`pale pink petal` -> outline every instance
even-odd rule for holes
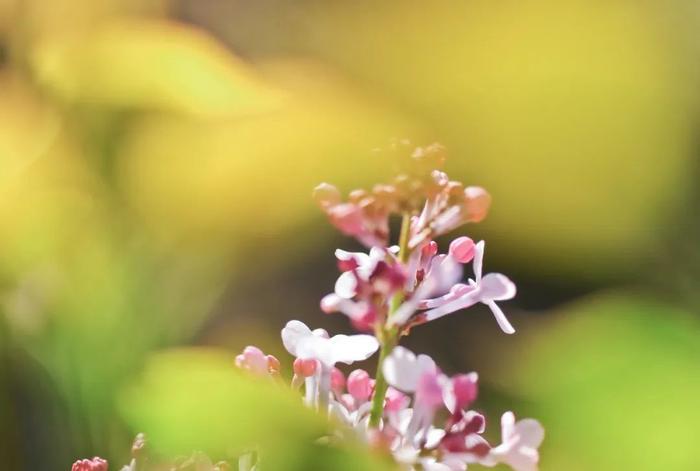
[[[520,445],[535,449],[540,446],[544,438],[544,428],[536,419],[524,419],[519,421],[515,425],[515,434],[520,437]]]
[[[486,301],[494,300],[499,301],[512,299],[516,294],[517,290],[515,285],[509,278],[502,274],[498,273],[489,273],[483,277],[479,285],[482,299]]]
[[[476,282],[480,283],[482,276],[482,271],[483,261],[485,246],[485,241],[482,240],[477,243],[474,248],[474,252],[473,267]]]
[[[426,355],[420,355],[416,356],[412,351],[398,345],[385,360],[382,366],[382,370],[386,379],[389,384],[399,390],[406,392],[413,392],[417,389],[421,376],[426,372],[433,371],[437,371],[437,367],[432,359]]]
[[[500,308],[494,301],[489,301],[491,302],[486,303],[494,315],[497,322],[502,331],[507,334],[511,334],[515,333],[515,330],[508,320],[503,312]]]

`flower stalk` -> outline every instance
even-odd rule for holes
[[[379,336],[381,346],[376,370],[375,383],[375,388],[369,422],[369,426],[374,428],[378,427],[383,414],[385,398],[388,387],[388,384],[382,372],[382,365],[384,361],[398,343],[398,329],[386,325],[381,328],[381,332]],[[409,212],[404,212],[400,229],[398,258],[401,263],[406,263],[409,255],[408,243],[409,239],[411,218]],[[392,297],[385,324],[388,324],[388,320],[399,307],[404,299],[403,293],[399,291]]]

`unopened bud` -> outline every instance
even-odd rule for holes
[[[304,377],[309,377],[315,374],[317,367],[317,361],[314,359],[305,359],[297,358],[293,364],[293,370],[295,374]]]
[[[345,376],[339,368],[334,367],[331,371],[331,388],[336,395],[340,395],[345,388],[346,382]]]
[[[368,373],[360,368],[350,373],[347,379],[347,390],[352,395],[355,400],[362,402],[366,401],[371,396],[372,390],[371,379]]]
[[[328,207],[338,205],[341,201],[341,195],[338,189],[333,185],[326,183],[322,183],[313,189],[313,198],[320,207],[324,209]]]
[[[475,245],[472,239],[466,236],[462,236],[452,241],[449,248],[449,252],[450,256],[460,263],[464,264],[468,263],[473,259],[475,252]]]
[[[274,374],[279,373],[280,369],[280,363],[278,359],[274,356],[272,355],[268,355],[266,356],[267,360],[268,371],[272,374]]]
[[[491,196],[486,190],[481,187],[475,186],[470,186],[465,189],[464,192],[466,198],[465,203],[466,214],[468,222],[481,222],[486,216],[490,207],[491,201]]]

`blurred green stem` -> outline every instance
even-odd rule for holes
[[[391,352],[398,343],[399,337],[399,333],[397,327],[388,327],[385,325],[377,335],[381,345],[375,378],[375,388],[369,422],[370,427],[378,427],[383,414],[385,397],[388,386],[383,374],[382,366],[385,359]],[[410,215],[407,211],[403,216],[402,221],[399,240],[399,249],[398,258],[401,263],[405,263],[408,259],[408,243],[410,228]],[[403,292],[399,290],[391,299],[385,323],[398,308],[404,300]]]

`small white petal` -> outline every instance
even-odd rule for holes
[[[507,411],[502,415],[501,420],[501,428],[502,438],[503,444],[507,442],[514,436],[514,432],[515,417],[513,411]]]
[[[339,362],[350,364],[356,361],[361,361],[366,359],[373,355],[379,348],[379,344],[377,340],[374,336],[361,334],[362,335],[336,335],[330,339],[331,354],[332,364]]]
[[[482,275],[482,270],[484,253],[485,249],[485,241],[481,240],[475,246],[474,251],[473,268],[476,282],[480,283]]]
[[[503,312],[500,308],[494,301],[487,302],[487,304],[492,312],[499,326],[505,334],[511,334],[515,333],[515,330],[508,320]]]
[[[341,274],[338,278],[335,284],[335,294],[341,298],[346,299],[350,299],[355,296],[357,287],[357,280],[353,272],[349,271]]]
[[[297,356],[297,347],[301,339],[312,336],[313,336],[311,330],[302,322],[297,320],[293,320],[288,322],[281,332],[283,344],[287,351],[294,356]]]

